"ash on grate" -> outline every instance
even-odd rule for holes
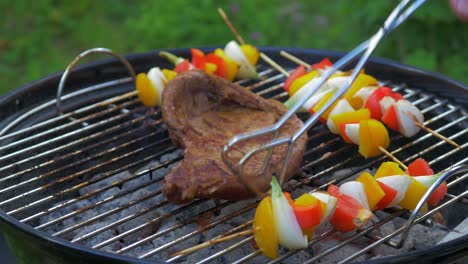
[[[99,192],[86,199],[75,202],[67,206],[60,206],[68,201],[62,201],[53,206],[62,207],[51,213],[40,218],[39,223],[44,224],[64,216],[64,220],[43,229],[48,233],[53,234],[76,225],[80,226],[58,236],[69,240],[80,239],[78,243],[92,247],[127,231],[149,222],[161,215],[157,206],[166,199],[160,192],[161,186],[161,180],[173,164],[166,167],[159,165],[179,158],[183,153],[180,149],[161,157],[159,161],[151,161],[135,171],[124,171],[102,180],[102,175],[96,175],[91,180],[99,180],[98,182],[82,188],[78,192],[79,196],[83,196],[110,186],[115,183],[124,182],[107,190]],[[100,248],[106,251],[114,251],[149,235],[154,233],[158,228],[158,224],[139,229],[131,234]],[[140,247],[141,250],[129,251],[129,254],[135,256],[154,247],[150,242]],[[103,231],[97,234],[81,240],[81,237],[98,229]],[[143,172],[157,168],[150,173]],[[133,176],[135,179],[125,181]],[[87,206],[89,210],[84,210]],[[86,224],[79,224],[85,222]]]

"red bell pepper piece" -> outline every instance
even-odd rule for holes
[[[420,158],[418,158],[410,164],[409,163],[407,173],[411,176],[415,177],[419,176],[432,175],[434,174],[434,172],[430,167],[428,163],[424,159]],[[436,206],[444,197],[447,192],[447,184],[445,181],[440,184],[429,198],[428,200],[428,204],[432,206]]]
[[[218,56],[213,53],[211,53],[206,56],[206,62],[212,63],[216,65],[217,67],[215,72],[214,73],[219,76],[223,78],[227,78],[227,71],[224,60],[219,56]]]
[[[393,92],[390,88],[386,87],[380,87],[374,91],[367,99],[365,107],[369,109],[371,113],[371,117],[375,119],[380,120],[382,116],[380,102],[384,96],[392,96]]]
[[[381,121],[385,124],[390,128],[395,131],[399,131],[399,127],[396,110],[394,105],[391,105],[388,109],[383,115]]]
[[[190,62],[188,60],[184,60],[184,61],[177,64],[174,69],[175,72],[180,73],[190,70]]]
[[[432,175],[435,173],[434,172],[430,167],[428,163],[422,158],[418,158],[410,164],[408,165],[408,169],[407,171],[408,175],[413,176],[419,176]]]
[[[304,66],[302,65],[301,65],[297,67],[293,72],[287,79],[284,84],[284,89],[289,92],[289,89],[291,85],[294,81],[295,80],[301,76],[306,74],[307,72]]]
[[[332,67],[333,65],[331,61],[327,58],[324,58],[323,60],[318,63],[311,65],[312,68],[317,69],[324,69],[328,67]]]
[[[308,205],[300,205],[294,204],[293,209],[294,213],[299,224],[302,229],[306,229],[315,227],[319,225],[322,215],[322,210],[321,203],[317,200],[314,204]]]
[[[393,201],[396,196],[398,192],[394,189],[383,183],[379,181],[377,181],[377,182],[382,189],[384,191],[385,195],[377,204],[376,208],[377,210],[381,210],[385,208]]]
[[[357,200],[350,196],[343,194],[339,191],[339,187],[331,184],[328,188],[328,192],[333,196],[337,198],[336,208],[330,220],[331,223],[335,229],[341,232],[348,232],[366,224],[371,217],[373,216],[372,212],[363,207]]]
[[[202,50],[197,49],[193,48],[191,49],[192,59],[192,65],[197,69],[201,69],[205,70],[206,62],[205,55]]]

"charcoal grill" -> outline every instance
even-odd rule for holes
[[[249,229],[257,200],[239,202],[198,200],[182,205],[174,205],[165,200],[158,186],[167,170],[182,158],[170,140],[158,109],[152,110],[146,108],[137,100],[132,80],[118,60],[102,60],[77,68],[68,78],[62,102],[64,115],[59,115],[55,106],[55,93],[61,74],[52,75],[13,91],[0,99],[0,125],[2,132],[0,139],[0,224],[20,258],[29,263],[96,263],[211,262],[259,263],[269,261],[252,245],[253,238],[248,236],[211,246],[212,251],[201,249],[187,256],[171,257],[172,253],[218,236]],[[455,165],[466,163],[468,131],[466,108],[468,100],[467,86],[443,76],[385,60],[373,59],[366,66],[366,71],[405,96],[422,110],[425,116],[425,125],[461,144],[458,149],[422,131],[411,140],[391,133],[392,143],[389,150],[405,164],[419,157],[424,157],[437,172]],[[341,237],[332,245],[325,242],[340,235],[331,229],[325,230],[311,241],[308,250],[283,252],[279,258],[271,263],[329,261],[328,257],[341,252],[349,257],[344,261],[393,262],[447,262],[462,258],[468,247],[468,232],[444,244],[432,244],[425,249],[401,253],[395,248],[395,255],[370,258],[383,246],[390,248],[394,247],[409,214],[401,210],[389,210],[378,214],[379,219],[354,233]],[[312,190],[325,188],[329,184],[348,180],[363,170],[375,168],[385,157],[364,160],[359,154],[355,146],[344,144],[340,138],[328,132],[325,126],[319,124],[309,131],[308,147],[300,171],[288,184],[287,189],[295,195]],[[439,206],[419,216],[415,228],[435,225],[433,215],[442,215],[445,220],[444,226],[451,229],[467,218],[467,174],[463,174],[449,180],[449,192]],[[263,63],[257,67],[263,77],[262,81],[239,81],[249,89],[265,97],[285,101],[288,95],[281,89],[285,77]],[[157,56],[158,51],[126,56],[138,73],[155,66],[170,68],[169,64]],[[283,49],[306,61],[315,62],[326,56],[335,60],[344,54],[306,49]],[[277,48],[261,48],[263,52],[290,71],[295,65],[281,57]],[[395,222],[401,223],[393,232],[385,233],[382,226]],[[181,57],[189,57],[189,49],[170,50]],[[354,248],[354,252],[347,251],[351,244]]]

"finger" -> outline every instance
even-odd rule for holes
[[[468,22],[468,0],[450,0],[450,4],[455,14],[463,21],[464,21]]]

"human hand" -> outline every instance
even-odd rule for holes
[[[458,18],[459,18],[463,21],[468,22],[468,0],[450,0],[450,4],[452,8],[452,9]]]

